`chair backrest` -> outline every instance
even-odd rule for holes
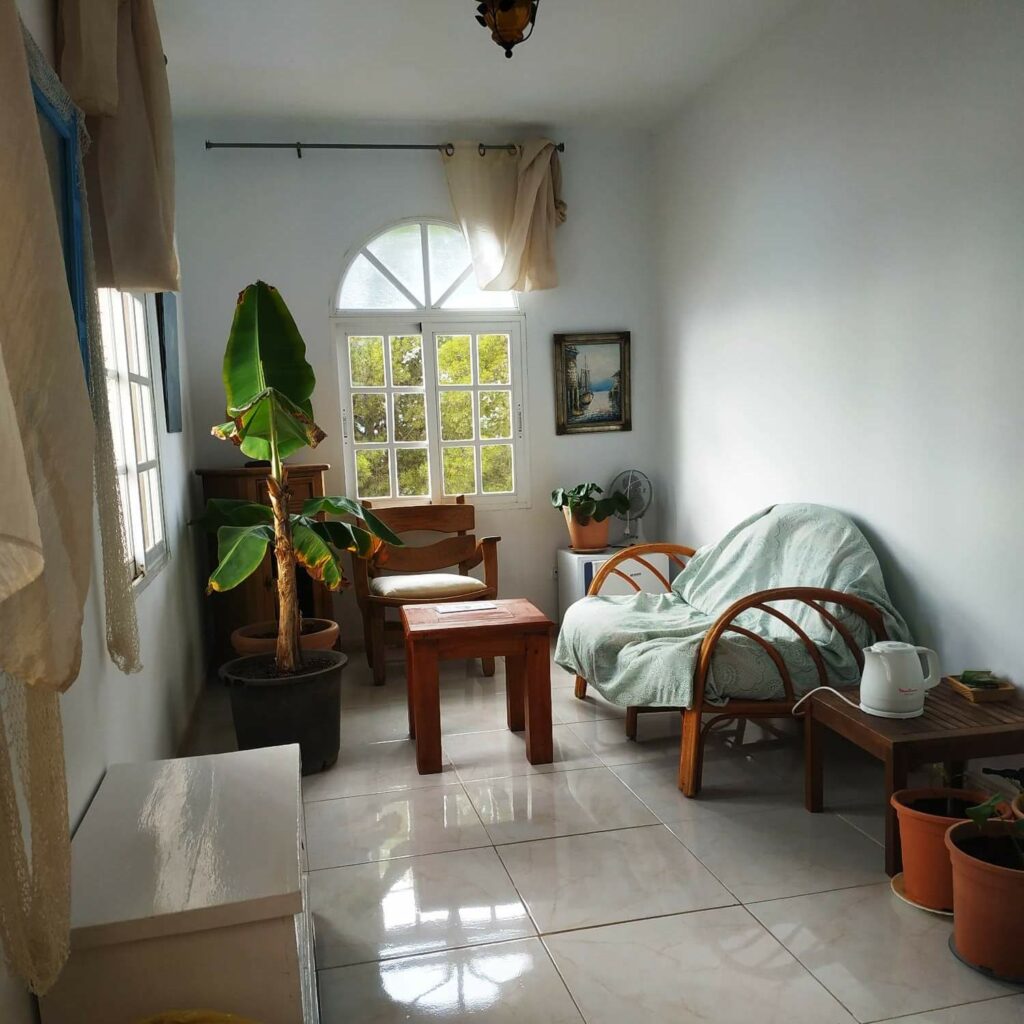
[[[416,532],[429,532],[453,535],[429,544],[410,545],[399,547],[387,545],[386,557],[380,559],[379,567],[373,563],[366,564],[369,575],[375,575],[379,569],[390,572],[429,572],[461,564],[472,557],[476,549],[476,538],[469,532],[475,528],[475,507],[465,502],[464,496],[459,496],[453,504],[431,504],[409,505],[373,510],[375,515],[399,535]]]

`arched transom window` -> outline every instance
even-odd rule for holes
[[[351,496],[382,501],[446,501],[462,494],[483,505],[513,506],[527,503],[525,426],[523,420],[523,321],[514,293],[481,291],[475,283],[466,242],[459,228],[438,221],[401,222],[375,236],[352,257],[337,289],[334,319],[338,344],[347,486]]]

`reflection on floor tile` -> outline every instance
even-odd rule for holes
[[[601,762],[585,743],[566,726],[554,726],[552,730],[553,744],[553,761],[548,764],[531,765],[526,756],[525,733],[512,733],[507,728],[495,731],[470,733],[445,737],[443,745],[444,751],[451,760],[460,779],[465,782],[483,779],[562,771],[600,766]]]
[[[801,808],[761,814],[722,815],[713,820],[702,819],[670,824],[670,828],[695,855],[744,903],[778,898],[885,881],[883,851],[872,841],[835,816],[827,814],[811,814]]]
[[[733,907],[558,934],[544,940],[561,975],[589,1024],[620,1024],[627,1021],[696,1021],[728,1024],[853,1024],[850,1015],[769,935],[742,908]]]
[[[588,722],[606,719],[623,721],[627,709],[608,702],[592,689],[583,700],[576,698],[572,689],[567,687],[552,688],[552,710],[553,718],[557,723],[570,724],[580,722]]]
[[[895,1020],[878,1022],[880,1024],[1019,1024],[1024,1018],[1024,994],[992,1000],[902,1017]]]
[[[493,848],[485,848],[414,857],[315,871],[309,881],[310,905],[315,923],[317,965],[320,969],[474,944],[500,941],[534,935],[535,931],[526,910]]]
[[[321,1015],[324,1024],[400,1024],[420,1022],[477,1022],[495,1024],[584,1024],[540,940],[529,939],[323,971],[319,976]]]
[[[679,755],[680,742],[678,716],[641,716],[636,740],[629,739],[626,735],[623,720],[601,720],[573,724],[570,728],[607,765],[642,763],[654,761],[668,763],[670,771],[674,774]]]
[[[957,961],[947,947],[951,920],[912,908],[892,896],[887,882],[881,885],[791,898],[753,905],[749,909],[860,1021],[872,1021],[990,998],[1016,990],[990,980]]]
[[[305,814],[309,867],[315,869],[491,845],[488,836],[463,788],[459,785],[320,801],[305,804]]]
[[[498,852],[541,932],[594,926],[633,919],[731,905],[737,901],[695,857],[662,825],[587,834],[498,847]]]
[[[516,777],[468,783],[464,786],[485,825],[492,842],[502,844],[657,823],[657,818],[606,768],[601,768]]]
[[[442,773],[420,775],[416,765],[416,749],[413,741],[407,739],[398,741],[346,745],[342,747],[337,763],[326,771],[302,779],[303,799],[307,802],[417,788],[428,788],[457,781],[450,764],[442,753]]]

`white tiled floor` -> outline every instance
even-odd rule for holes
[[[474,663],[445,665],[442,680],[444,772],[419,777],[407,728],[403,667],[389,664],[388,685],[374,689],[361,654],[352,655],[343,685],[342,752],[334,769],[304,780],[310,899],[315,921],[323,1024],[466,1021],[500,1024],[626,1024],[633,1021],[783,1024],[1022,1024],[1024,995],[970,971],[948,953],[949,921],[914,910],[891,896],[882,868],[883,806],[879,766],[844,744],[833,744],[826,764],[826,802],[833,813],[811,816],[802,809],[801,748],[795,723],[711,733],[701,798],[687,801],[676,788],[678,718],[673,714],[641,716],[637,743],[624,738],[623,712],[593,693],[577,702],[570,677],[556,666],[552,675],[556,762],[539,770],[526,764],[523,738],[504,729],[504,670],[487,680]],[[233,747],[224,690],[213,688],[193,735],[192,753]]]

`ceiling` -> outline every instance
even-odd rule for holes
[[[508,60],[474,19],[475,0],[156,0],[176,117],[304,118],[351,121],[556,123],[600,119],[650,126],[668,114],[688,95],[799,4],[800,0],[541,0],[535,35]]]

